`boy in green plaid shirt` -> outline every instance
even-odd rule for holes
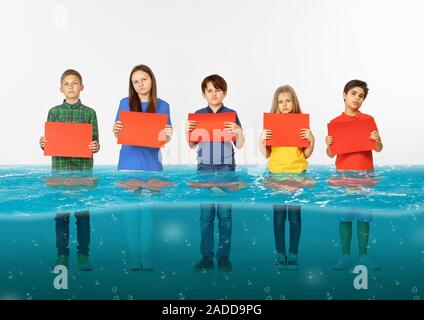
[[[65,96],[63,103],[49,110],[47,122],[56,122],[85,123],[93,125],[92,141],[88,146],[90,150],[94,153],[98,152],[100,148],[96,112],[92,109],[82,104],[80,100],[80,93],[84,88],[81,75],[75,70],[69,69],[64,72],[61,77],[61,85],[60,90]],[[79,269],[83,271],[88,271],[92,269],[89,261],[90,225],[89,211],[75,212],[77,221],[78,259]],[[60,265],[69,266],[69,235],[70,213],[60,213],[55,216],[56,228],[56,246],[58,250],[58,258],[55,265]],[[52,168],[54,172],[64,172],[73,170],[84,171],[93,169],[93,158],[59,157],[52,157]],[[41,137],[39,143],[43,150],[47,141],[45,137]]]
[[[55,107],[49,110],[47,122],[54,122],[87,123],[93,125],[92,141],[88,147],[94,153],[98,152],[100,148],[98,140],[99,138],[96,112],[92,109],[82,104],[80,100],[80,93],[84,88],[81,75],[77,71],[69,69],[64,72],[61,78],[61,85],[60,90],[65,95],[65,99],[62,104]],[[61,171],[64,170],[90,170],[93,166],[93,158],[53,157],[52,157],[52,169]],[[42,149],[47,141],[45,137],[41,137],[39,142]]]

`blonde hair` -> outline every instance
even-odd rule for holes
[[[281,93],[285,93],[287,92],[291,94],[292,98],[293,105],[293,109],[292,113],[302,113],[298,99],[295,91],[292,87],[288,85],[284,85],[277,88],[274,94],[272,104],[271,113],[279,113],[278,100],[278,98]]]

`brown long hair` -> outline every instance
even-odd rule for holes
[[[274,94],[273,99],[271,111],[271,113],[279,113],[278,100],[278,96],[282,93],[283,93],[287,92],[291,94],[293,102],[293,109],[292,113],[302,113],[298,99],[295,91],[292,87],[288,85],[284,85],[277,88]]]
[[[152,86],[150,91],[149,100],[149,105],[146,111],[148,113],[156,113],[157,99],[157,91],[156,80],[154,75],[152,71],[148,66],[144,65],[138,65],[133,68],[130,74],[129,81],[129,99],[130,111],[142,112],[141,103],[140,98],[134,88],[132,81],[132,76],[135,72],[140,71],[147,73],[150,77],[152,82]]]

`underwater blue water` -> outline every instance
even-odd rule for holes
[[[423,212],[424,190],[424,166],[397,166],[377,167],[373,177],[355,176],[341,177],[332,167],[313,166],[301,181],[285,175],[269,185],[264,167],[240,167],[234,175],[219,177],[215,175],[198,175],[192,167],[170,166],[162,174],[130,173],[116,172],[113,166],[95,168],[91,176],[97,180],[94,186],[48,187],[45,179],[56,178],[47,167],[4,167],[0,168],[0,257],[0,299],[173,299],[177,300],[212,299],[422,299],[424,287],[424,217]],[[193,271],[193,266],[201,259],[200,203],[232,203],[232,226],[230,260],[233,266],[232,272],[223,272],[216,268],[202,272]],[[357,220],[353,218],[351,246],[351,269],[334,270],[333,266],[341,254],[340,225],[340,212],[350,212],[354,208],[366,214],[369,224],[368,254],[381,268],[377,270],[368,270],[368,289],[355,290],[352,269],[357,264],[358,252]],[[293,271],[276,265],[272,204],[301,205],[301,231],[298,256],[299,270]],[[50,271],[57,257],[55,219],[56,213],[70,212],[70,244],[69,289],[57,290],[53,285],[56,275]],[[76,219],[72,212],[90,210],[90,260],[93,271],[79,271],[76,256],[78,243]],[[132,271],[129,267],[129,259],[135,245],[148,252],[153,267],[153,271]],[[147,188],[132,190],[120,188],[116,181],[128,181],[135,178],[144,181],[158,179],[175,184],[166,186],[158,191]],[[218,221],[215,221],[215,249],[218,241]],[[190,187],[189,181],[208,187]],[[289,225],[286,221],[286,235],[288,247]],[[147,186],[157,187],[157,180]],[[281,185],[288,185],[289,191]]]
[[[75,211],[88,209],[98,211],[135,206],[148,203],[174,205],[181,205],[205,202],[253,205],[287,204],[313,208],[322,208],[327,210],[339,208],[356,208],[371,209],[374,213],[391,214],[401,214],[405,212],[420,212],[424,210],[424,166],[378,166],[372,176],[354,173],[339,173],[331,166],[311,166],[305,175],[287,175],[274,177],[274,182],[269,183],[269,176],[263,166],[239,166],[235,173],[210,173],[198,174],[193,166],[167,166],[162,173],[132,172],[122,172],[111,166],[99,166],[91,173],[53,174],[48,166],[28,167],[0,167],[0,217],[43,214],[54,214],[58,212]],[[47,185],[46,180],[57,177],[67,179],[89,177],[93,179],[95,186],[82,186],[64,187]],[[143,188],[134,191],[119,187],[117,182],[126,182],[133,179],[144,181],[158,179],[164,183],[159,190]],[[286,180],[289,190],[281,186]],[[202,183],[201,187],[192,186],[193,183]]]

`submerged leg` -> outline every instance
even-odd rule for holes
[[[369,237],[370,226],[369,222],[357,221],[357,233],[359,249],[359,256],[362,256],[367,254],[368,241]]]
[[[77,229],[77,234],[78,246],[77,248],[78,252],[77,257],[78,255],[78,263],[80,271],[91,271],[92,269],[89,258],[90,233],[90,220],[89,211],[85,211],[81,212],[77,212],[75,213]]]
[[[219,220],[219,243],[217,253],[217,257],[229,257],[230,253],[231,246],[232,224],[232,210],[231,205],[223,204],[217,204],[217,213]]]
[[[344,222],[346,221],[341,221],[339,224],[340,240],[341,238],[343,256],[344,255],[350,255],[350,249],[352,237],[352,221]]]
[[[216,212],[216,204],[201,204],[201,215],[200,219],[201,229],[201,238],[200,249],[201,253],[204,257],[213,258],[214,256],[214,223]]]
[[[298,251],[299,244],[301,231],[301,207],[299,206],[288,206],[288,214],[290,225],[290,236],[289,253],[297,255]]]
[[[149,205],[141,209],[140,220],[140,251],[143,271],[151,271],[154,269],[153,264],[150,258],[150,254],[152,234],[153,218],[152,207]]]
[[[141,263],[140,232],[140,220],[141,220],[139,207],[135,207],[128,210],[124,213],[124,231],[126,243],[127,255],[126,261],[128,266],[130,270],[142,270]]]
[[[278,205],[274,205],[273,207],[274,219],[273,218],[274,224],[274,234],[275,246],[277,254],[285,254],[286,250],[285,241],[285,222],[287,214],[287,206]]]
[[[351,267],[350,249],[352,237],[352,221],[340,221],[339,224],[339,230],[342,247],[342,256],[340,256],[333,267],[333,269],[338,270],[343,270],[348,268]]]
[[[87,256],[89,255],[90,235],[90,218],[88,210],[83,212],[77,212],[75,213],[77,229],[77,233],[78,247],[77,246],[78,253]]]
[[[55,220],[56,242],[56,246],[58,253],[59,256],[64,256],[68,257],[69,255],[69,234],[70,214],[68,213],[61,213],[56,215]]]

